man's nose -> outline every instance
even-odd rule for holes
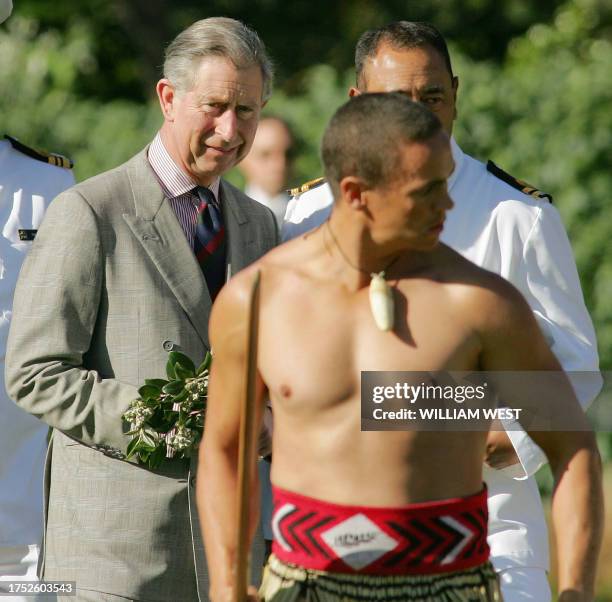
[[[237,131],[237,118],[235,110],[229,108],[222,113],[217,120],[215,130],[225,141],[230,142],[235,138]]]
[[[448,211],[449,211],[454,207],[454,203],[449,194],[445,193],[438,196],[434,211],[442,218],[445,218]]]
[[[446,211],[448,211],[453,208],[455,203],[454,202],[448,193],[449,192],[445,192],[442,199],[441,198],[441,202],[440,206]]]

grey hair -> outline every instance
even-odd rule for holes
[[[179,34],[166,48],[163,71],[165,77],[180,91],[190,90],[195,84],[195,77],[200,61],[207,56],[218,56],[228,58],[237,69],[244,69],[258,64],[261,70],[263,85],[262,101],[266,101],[271,96],[273,79],[273,66],[263,43],[256,32],[238,20],[225,17],[212,17],[197,21]]]

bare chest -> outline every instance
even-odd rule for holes
[[[295,409],[298,413],[316,411],[359,399],[362,371],[406,371],[461,370],[474,368],[477,360],[478,348],[475,336],[442,295],[436,295],[434,290],[395,291],[395,325],[393,331],[383,332],[377,328],[371,313],[367,289],[351,294],[332,287],[310,292],[295,290],[296,294],[276,295],[264,307],[262,319],[260,367],[273,399]]]

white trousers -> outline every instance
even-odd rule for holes
[[[39,553],[39,545],[24,545],[22,546],[0,546],[0,583],[5,581],[3,590],[7,588],[6,582],[21,581],[37,581],[38,578],[36,573]],[[47,594],[43,596],[32,595],[26,596],[19,595],[11,596],[4,596],[0,597],[1,602],[55,602],[57,598],[53,595]]]
[[[538,568],[517,567],[500,571],[496,571],[499,578],[502,594],[504,602],[551,602],[551,593],[546,571]]]

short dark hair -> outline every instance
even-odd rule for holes
[[[358,176],[371,188],[382,187],[403,175],[399,169],[402,144],[428,140],[442,130],[441,123],[435,115],[421,104],[411,101],[404,94],[393,92],[389,93],[366,93],[355,96],[337,110],[326,128],[321,145],[321,155],[326,177],[336,198],[339,194],[339,182],[346,176]]]
[[[358,88],[365,90],[364,66],[367,60],[375,56],[381,44],[386,43],[396,49],[411,49],[426,46],[430,46],[440,53],[452,79],[453,75],[450,57],[445,39],[439,31],[432,25],[424,22],[396,21],[377,29],[368,30],[361,36],[356,45],[355,55],[356,80]]]

